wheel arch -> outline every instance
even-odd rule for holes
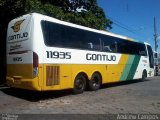
[[[76,76],[81,75],[85,76],[86,78],[87,79],[88,79],[88,75],[84,72],[78,72],[75,76],[76,79]]]
[[[143,69],[142,74],[143,76],[143,71],[146,75],[147,78],[147,70],[145,69]]]
[[[103,83],[102,80],[103,80],[102,75],[99,71],[95,71],[91,74],[93,75],[94,74],[99,74],[99,75],[101,79],[101,85]]]
[[[82,71],[77,73],[76,73],[73,78],[73,84],[75,79],[75,78],[80,75],[82,75],[86,78],[86,82],[87,82],[89,78],[88,77],[87,73]]]

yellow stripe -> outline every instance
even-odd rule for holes
[[[107,80],[110,80],[105,82],[115,82],[119,81],[124,69],[128,59],[128,55],[122,55],[118,64],[119,65],[115,64],[117,65],[108,65],[108,69],[107,73],[110,77],[111,78]]]
[[[118,80],[120,80],[122,74],[124,70],[126,65],[129,58],[129,55],[124,55],[124,53],[121,57],[121,58],[118,64],[121,65],[121,71],[120,69],[121,73],[119,76]]]

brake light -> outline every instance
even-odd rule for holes
[[[38,76],[38,67],[39,61],[38,60],[38,56],[34,51],[33,54],[33,69],[34,77]]]
[[[38,67],[38,56],[34,51],[33,54],[33,67]]]

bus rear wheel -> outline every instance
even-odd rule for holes
[[[74,87],[73,92],[74,94],[78,94],[83,93],[86,88],[86,77],[82,74],[78,74],[80,75],[77,75],[74,81]]]
[[[98,90],[100,88],[101,82],[101,78],[100,74],[96,73],[94,73],[91,78],[91,81],[90,79],[88,83],[89,87],[89,90],[94,91]]]

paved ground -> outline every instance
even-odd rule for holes
[[[100,90],[93,92],[87,91],[82,94],[77,95],[73,95],[70,90],[64,91],[59,91],[40,93],[32,92],[24,90],[15,89],[11,89],[7,87],[0,86],[0,113],[6,114],[7,113],[19,114],[24,113],[32,113],[32,114],[36,113],[59,114],[63,113],[68,114],[78,114],[76,113],[83,114],[98,114],[115,113],[113,114],[120,113],[154,113],[152,114],[160,113],[160,77],[154,77],[144,81],[133,81],[113,84],[109,84],[102,86]]]

